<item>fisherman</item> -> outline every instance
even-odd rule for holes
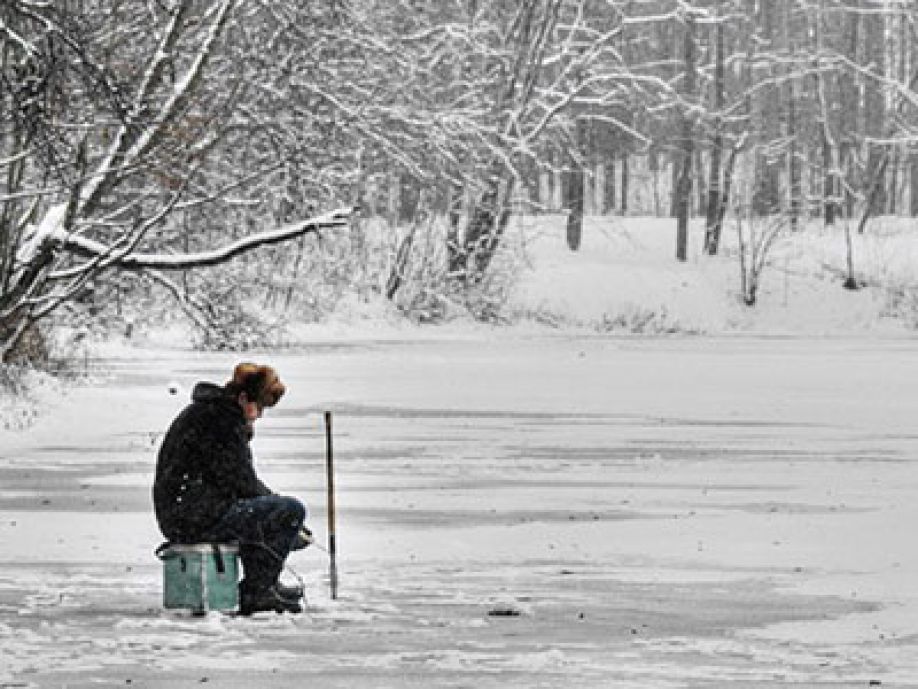
[[[308,510],[298,499],[273,493],[256,475],[250,445],[254,425],[265,409],[277,405],[286,388],[272,367],[250,363],[241,363],[235,367],[231,379],[222,386],[207,382],[199,382],[193,390],[191,403],[173,421],[159,450],[153,493],[156,518],[163,534],[171,543],[238,542],[244,577],[239,586],[239,613],[246,616],[259,611],[301,613],[302,586],[281,585],[279,577],[290,551],[308,545],[311,535],[304,525]]]

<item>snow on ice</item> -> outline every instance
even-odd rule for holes
[[[212,681],[222,686],[289,686],[311,681],[320,686],[633,687],[758,686],[913,686],[918,672],[918,558],[912,531],[918,520],[918,435],[918,355],[906,319],[889,317],[887,286],[908,284],[915,248],[905,232],[891,226],[856,241],[858,265],[873,286],[855,293],[843,290],[834,269],[844,265],[843,236],[815,230],[779,242],[755,311],[737,300],[738,266],[729,242],[722,258],[672,262],[670,223],[620,218],[586,223],[582,252],[565,251],[562,223],[544,218],[517,221],[509,237],[522,267],[507,308],[521,321],[499,329],[462,321],[424,328],[364,316],[296,329],[301,346],[273,352],[205,353],[189,351],[166,339],[99,345],[84,384],[30,388],[37,417],[17,424],[14,400],[4,401],[0,482],[0,685],[22,687],[111,685],[172,686]],[[271,360],[290,387],[287,397],[260,422],[253,448],[266,483],[311,504],[311,524],[321,545],[325,533],[322,410],[335,412],[340,599],[328,599],[326,554],[316,547],[293,556],[287,577],[302,576],[310,603],[303,616],[193,617],[161,609],[160,569],[152,551],[160,541],[148,498],[157,443],[197,379],[222,381],[239,356]],[[620,332],[628,323],[646,326],[641,336]]]

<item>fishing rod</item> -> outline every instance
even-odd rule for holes
[[[328,551],[330,564],[329,577],[331,600],[337,600],[338,578],[336,559],[336,529],[335,522],[336,514],[332,431],[332,411],[324,411],[326,446],[327,503],[328,515]]]

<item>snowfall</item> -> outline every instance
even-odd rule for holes
[[[846,261],[844,228],[811,227],[774,243],[755,308],[741,304],[736,238],[729,233],[719,257],[700,257],[701,227],[692,226],[689,261],[676,262],[673,221],[617,217],[587,219],[580,251],[566,249],[563,217],[515,220],[505,243],[518,268],[506,305],[510,323],[486,326],[458,316],[439,325],[417,325],[356,298],[319,325],[290,324],[290,345],[271,351],[199,352],[175,328],[90,344],[72,381],[36,376],[25,394],[0,398],[0,687],[291,687],[539,687],[649,689],[716,687],[917,687],[918,679],[918,349],[908,296],[918,263],[918,236],[908,222],[876,220],[866,235],[853,237],[854,267],[867,286],[855,292],[841,288]],[[150,491],[158,442],[199,379],[222,382],[240,359],[271,363],[290,391],[258,424],[253,446],[260,475],[273,489],[305,500],[317,544],[290,557],[284,579],[304,582],[308,601],[303,614],[242,617],[214,611],[202,616],[163,608],[162,565],[153,554],[162,539],[153,520]],[[324,414],[332,411],[336,487],[338,596],[330,596]]]

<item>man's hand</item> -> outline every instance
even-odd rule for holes
[[[292,549],[295,550],[300,550],[304,549],[314,542],[314,538],[312,532],[307,527],[303,526],[296,536]]]

